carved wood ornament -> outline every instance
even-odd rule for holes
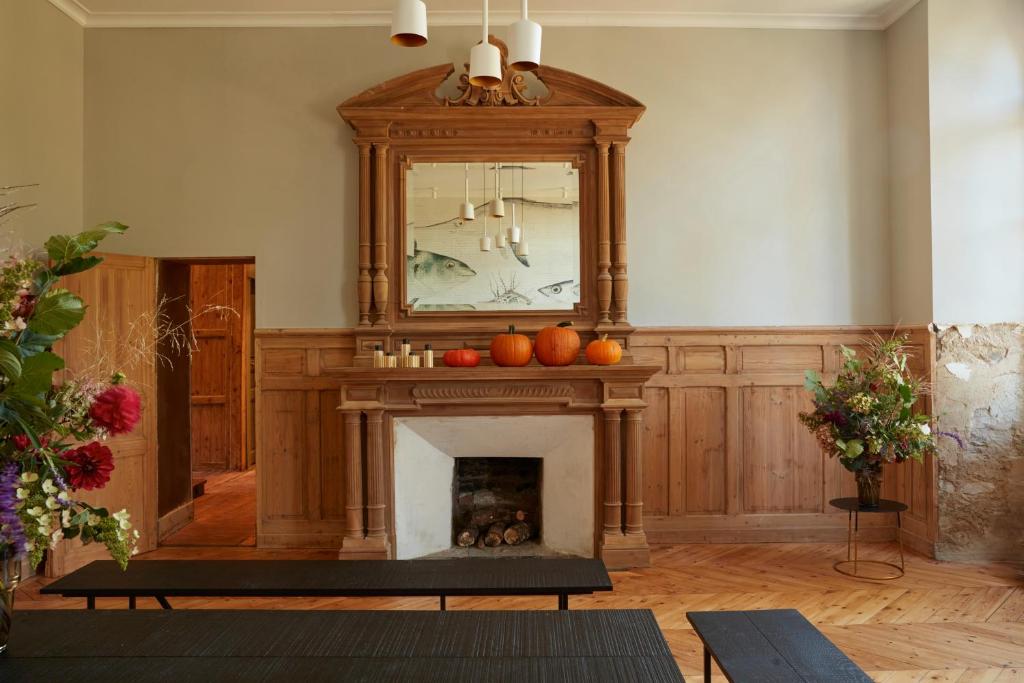
[[[480,346],[511,321],[528,333],[558,321],[571,319],[585,339],[604,332],[628,345],[628,278],[625,232],[625,153],[630,128],[646,109],[630,96],[580,75],[543,64],[529,77],[505,68],[506,47],[493,36],[490,40],[502,52],[503,81],[492,90],[474,86],[468,82],[468,64],[459,78],[456,94],[437,94],[456,69],[450,64],[435,65],[379,84],[340,104],[337,112],[354,130],[359,153],[360,183],[359,201],[357,365],[368,365],[375,343],[393,349],[393,339],[411,338],[415,347],[430,341],[438,351],[468,342]],[[417,162],[565,161],[580,169],[580,302],[573,311],[496,312],[492,311],[440,312],[413,311],[405,302],[405,198],[405,172]]]

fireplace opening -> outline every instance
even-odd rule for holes
[[[454,459],[452,522],[453,546],[459,548],[474,548],[495,553],[527,552],[540,544],[542,526],[541,493],[542,459],[513,457],[462,457]]]

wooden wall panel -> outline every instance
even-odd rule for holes
[[[628,349],[634,363],[658,364],[664,369],[649,383],[643,432],[645,528],[650,542],[840,541],[846,538],[846,516],[827,505],[831,498],[856,494],[852,475],[823,453],[795,416],[811,404],[803,386],[803,371],[811,367],[833,376],[841,360],[839,345],[856,345],[873,332],[866,328],[707,330],[653,328],[637,330]],[[344,471],[340,460],[343,426],[337,414],[337,370],[351,365],[355,350],[353,334],[346,330],[263,331],[257,337],[260,500],[259,545],[270,547],[340,547],[344,524]],[[905,538],[910,546],[929,553],[934,533],[934,464],[886,468],[884,495],[909,502],[911,509],[904,517]],[[935,357],[928,329],[909,329],[917,355],[913,367],[928,377]],[[894,536],[894,520],[883,514],[862,517],[864,539],[888,539]]]

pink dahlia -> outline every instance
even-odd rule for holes
[[[116,435],[130,432],[140,420],[141,401],[137,392],[129,387],[122,385],[115,385],[108,388],[96,396],[89,412],[91,418],[96,425],[107,430],[112,435]]]
[[[73,488],[91,490],[103,487],[110,479],[111,473],[114,469],[113,454],[108,447],[98,442],[92,442],[68,452],[62,456],[71,463],[67,467],[67,473],[68,481]]]

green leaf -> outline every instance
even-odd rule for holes
[[[19,380],[8,385],[2,395],[7,398],[12,398],[38,404],[42,401],[42,397],[52,387],[52,378],[54,371],[64,368],[64,361],[58,356],[50,352],[42,352],[24,359],[22,366],[22,372]]]
[[[60,336],[38,334],[29,329],[25,329],[21,334],[19,339],[18,348],[22,357],[25,358],[51,349],[54,344],[59,340]]]
[[[65,290],[54,290],[38,300],[28,323],[28,328],[36,333],[61,337],[80,323],[85,314],[85,305],[81,298]]]
[[[847,458],[856,458],[864,452],[864,442],[860,439],[853,439],[845,443],[845,453]]]
[[[14,381],[20,378],[22,367],[20,356],[17,346],[12,342],[8,340],[0,340],[0,374],[8,381]]]
[[[57,267],[54,272],[60,276],[64,276],[82,272],[90,269],[102,263],[103,258],[95,256],[88,256],[84,257],[78,257],[71,259]]]
[[[63,530],[63,534],[64,538],[69,540],[74,538],[78,536],[80,532],[80,527],[73,526]]]
[[[821,382],[819,374],[813,370],[806,370],[805,375],[804,388],[810,391],[815,391]]]
[[[103,239],[110,234],[121,234],[127,230],[127,226],[113,221],[95,226],[92,230],[84,231],[76,235],[54,235],[44,245],[50,258],[57,262],[58,266],[83,256],[94,250]]]

